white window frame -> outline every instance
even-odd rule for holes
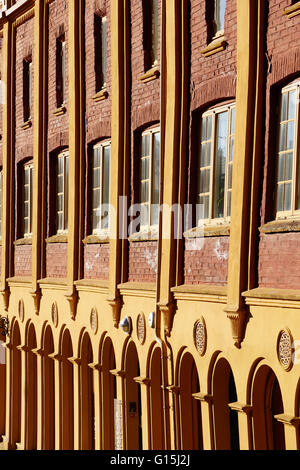
[[[33,162],[28,164],[24,164],[23,169],[22,191],[23,196],[22,201],[22,229],[24,238],[31,237],[32,235],[32,225],[33,219],[32,219],[33,187]],[[25,189],[28,185],[28,199],[25,199]],[[28,205],[28,214],[29,215],[25,216],[25,208],[26,202]],[[28,220],[28,232],[25,231],[25,221]],[[26,184],[26,172],[28,172],[28,181]]]
[[[153,198],[153,182],[155,177],[154,173],[153,156],[153,150],[154,134],[160,134],[160,127],[155,127],[144,131],[141,136],[140,157],[140,179],[139,177],[140,185],[140,206],[148,206],[148,223],[144,225],[140,224],[140,231],[143,232],[151,230],[158,230],[158,224],[151,224],[153,214],[152,210]],[[149,155],[142,156],[142,141],[143,137],[148,135],[150,136],[149,149]],[[149,178],[142,179],[142,160],[149,160]],[[142,183],[147,183],[147,181],[149,185],[148,192],[148,201],[141,202],[142,192]]]
[[[108,180],[109,196],[110,194],[110,184],[111,176],[110,178],[111,158],[111,141],[106,141],[100,142],[93,146],[92,165],[92,199],[92,234],[100,236],[103,235],[107,235],[109,231],[110,223],[110,214],[108,214],[108,227],[102,228],[102,219],[100,215],[100,228],[94,228],[94,213],[101,208],[103,199],[103,189],[104,173],[103,168],[104,152],[105,148],[109,147],[110,151],[109,168],[109,182]],[[94,163],[94,150],[101,149],[100,156],[100,166],[95,168]],[[94,172],[98,168],[100,172],[100,186],[95,188],[94,183]],[[99,206],[95,209],[93,202],[93,195],[96,190],[100,191],[99,192]]]
[[[69,183],[68,179],[69,173],[69,169],[67,172],[67,164],[69,157],[69,151],[64,151],[59,153],[57,157],[56,164],[56,220],[56,228],[57,234],[62,234],[68,232],[68,205]],[[63,183],[63,187],[61,192],[58,191],[58,179],[59,175],[62,175]],[[58,167],[59,159],[63,159],[63,172],[58,174]],[[60,194],[63,199],[62,210],[58,210],[58,200]],[[58,214],[62,213],[63,227],[59,228]]]
[[[279,117],[277,136],[276,161],[276,179],[275,202],[276,219],[295,218],[300,218],[300,208],[296,210],[297,186],[298,181],[300,178],[300,167],[299,169],[300,161],[299,148],[298,148],[300,140],[299,110],[300,96],[300,79],[282,88],[280,96]],[[291,92],[292,91],[296,91],[295,103],[294,130],[294,134],[293,138],[294,142],[293,149],[280,151],[280,145],[281,125],[292,121],[292,119],[281,121],[281,116],[283,100],[282,98],[284,94]],[[286,210],[278,211],[277,198],[278,192],[278,188],[281,184],[285,184],[290,182],[292,187],[291,192],[291,210]],[[292,152],[292,179],[290,180],[278,181],[279,165],[279,155],[287,154]],[[299,183],[299,192],[300,190],[300,181]]]
[[[230,222],[230,215],[228,215],[228,196],[230,192],[232,195],[232,187],[229,189],[229,169],[231,166],[233,171],[233,156],[235,140],[232,130],[232,111],[235,112],[236,106],[235,102],[234,102],[211,109],[203,113],[200,120],[199,135],[200,134],[198,152],[197,156],[198,160],[197,169],[198,182],[197,187],[197,204],[200,204],[200,196],[209,196],[209,218],[200,217],[197,221],[197,226],[208,225],[222,225]],[[217,129],[216,122],[217,115],[224,113],[228,111],[227,130],[226,159],[225,167],[224,198],[224,217],[216,218],[213,217],[214,203],[215,183],[214,179],[215,173],[216,151],[216,143],[217,145],[216,132]],[[201,167],[201,143],[211,142],[211,146],[210,165]],[[202,141],[202,125],[203,119],[212,116],[212,130],[211,139],[206,141]],[[200,181],[201,177],[199,173],[204,170],[210,170],[209,191],[200,193]],[[233,137],[233,147],[231,150],[231,143]],[[232,155],[232,159],[230,159],[230,155]]]

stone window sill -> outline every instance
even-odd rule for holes
[[[26,130],[30,128],[31,126],[32,128],[32,122],[30,118],[28,121],[27,119],[26,123],[25,121],[21,127],[22,130]]]
[[[150,81],[158,79],[160,75],[160,72],[158,66],[154,66],[156,67],[153,67],[140,76],[139,79],[141,82],[146,83],[150,82]]]
[[[103,89],[95,94],[91,99],[95,102],[97,102],[102,101],[107,99],[109,95],[106,88],[103,88]]]
[[[295,16],[300,14],[300,1],[290,6],[283,11],[283,15],[285,15],[289,18],[291,18]]]
[[[108,232],[103,232],[103,234],[93,234],[88,236],[83,240],[83,244],[87,245],[92,244],[107,244],[111,241],[110,240]]]
[[[53,111],[53,115],[58,116],[62,115],[66,113],[66,109],[65,105],[63,105],[59,107]]]
[[[55,235],[50,237],[46,239],[46,243],[50,243],[48,244],[55,243],[68,243],[68,234],[57,234]]]
[[[206,57],[208,57],[224,50],[226,49],[227,43],[224,36],[219,36],[212,40],[212,41],[206,48],[201,51],[201,54]]]
[[[230,236],[230,225],[228,224],[223,224],[221,225],[217,225],[198,227],[193,228],[184,233],[184,238],[189,239],[198,238],[209,237],[213,237]]]
[[[18,246],[25,245],[32,245],[32,237],[25,237],[20,239],[19,239],[15,241],[14,240],[14,245]]]
[[[131,234],[129,238],[127,239],[131,242],[148,241],[157,241],[158,239],[158,228],[154,227],[156,228],[149,228],[149,230],[145,230]]]
[[[270,234],[271,233],[297,232],[300,232],[300,219],[283,219],[281,220],[276,220],[269,222],[265,224],[259,228],[260,233]]]

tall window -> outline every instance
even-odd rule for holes
[[[280,108],[280,117],[278,139],[277,166],[277,192],[276,205],[277,217],[299,215],[300,207],[300,168],[298,160],[299,148],[299,114],[300,82],[297,82],[282,89]]]
[[[145,70],[157,65],[158,60],[158,19],[159,15],[158,8],[158,0],[143,0],[143,16],[144,38],[145,64]]]
[[[23,60],[23,102],[24,122],[26,122],[30,120],[32,116],[32,62],[31,58]]]
[[[92,209],[92,225],[93,233],[96,234],[109,228],[109,214],[108,210],[109,198],[110,176],[110,142],[104,142],[94,146],[93,150],[92,173],[92,202],[93,200]]]
[[[69,162],[69,156],[67,151],[59,154],[57,159],[56,190],[56,222],[57,232],[65,232],[68,228],[68,184]]]
[[[32,192],[33,170],[33,164],[28,164],[23,166],[23,183],[22,187],[23,193],[23,237],[31,236],[32,232]]]
[[[141,214],[141,230],[158,225],[159,209],[160,174],[160,130],[156,128],[147,131],[142,134],[140,170],[140,192]]]
[[[65,103],[66,95],[65,97],[66,91],[66,45],[65,36],[62,36],[56,40],[56,93],[57,107],[61,107]]]
[[[226,4],[226,0],[214,0],[214,35],[216,36],[220,35],[224,33],[225,16]]]
[[[198,194],[198,204],[202,205],[202,213],[199,214],[198,225],[204,220],[208,221],[212,219],[225,219],[230,217],[231,209],[232,177],[234,142],[235,116],[235,105],[233,104],[210,110],[203,114],[201,122],[199,157]]]
[[[94,15],[94,27],[95,49],[95,68],[96,88],[96,92],[100,91],[101,89],[105,88],[107,79],[107,17],[101,17],[97,15]]]

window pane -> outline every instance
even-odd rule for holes
[[[278,212],[283,211],[283,203],[284,191],[284,186],[283,184],[279,184],[277,188],[277,210]]]
[[[213,218],[219,218],[224,217],[224,200],[225,178],[226,159],[227,137],[227,133],[228,113],[227,112],[221,113],[217,116],[216,148],[215,166],[214,183],[214,211]]]
[[[285,189],[284,206],[284,210],[287,211],[291,210],[291,183],[287,183],[289,184],[285,184]]]
[[[211,158],[211,143],[209,142],[201,145],[201,158],[200,167],[203,167],[210,166]]]
[[[286,153],[285,160],[285,180],[291,180],[292,178],[293,157],[293,154],[291,153],[287,154]]]
[[[288,123],[287,140],[287,149],[293,149],[294,145],[294,123],[293,121]]]
[[[100,186],[100,168],[95,168],[93,171],[93,188],[99,188]]]
[[[147,226],[149,223],[149,210],[148,205],[142,205],[141,208],[141,225],[143,226]]]
[[[289,92],[289,104],[288,115],[288,119],[290,120],[295,118],[295,114],[296,98],[296,90]]]
[[[151,208],[151,225],[158,225],[159,219],[159,204],[153,204]]]
[[[160,180],[160,133],[155,133],[153,137],[154,137],[153,148],[153,174],[152,195],[152,204],[159,204]]]
[[[233,161],[234,151],[234,137],[231,137],[230,140],[230,150],[229,161],[231,162]]]
[[[206,219],[210,218],[209,217],[209,196],[200,196],[199,200],[199,204],[203,206],[202,207],[200,211],[201,214],[203,214],[203,218]]]
[[[58,175],[57,182],[57,189],[58,193],[62,193],[63,191],[63,175],[61,174],[62,175]]]
[[[63,213],[58,213],[57,216],[57,226],[58,230],[62,230],[64,229],[63,224]]]
[[[110,171],[110,147],[106,147],[104,148],[103,169],[103,203],[105,204],[109,204],[109,191]]]
[[[235,121],[236,111],[234,107],[231,112],[231,134],[234,134],[235,132]]]
[[[24,234],[28,234],[29,232],[29,222],[28,218],[25,218],[24,221]]]
[[[103,19],[102,22],[101,35],[102,45],[101,43],[102,49],[102,81],[104,85],[106,82],[107,59],[107,24],[106,20]]]
[[[285,179],[285,156],[281,154],[279,155],[278,170],[278,182],[284,181]]]
[[[200,182],[200,189],[199,193],[206,193],[210,191],[210,169],[205,170],[201,171]]]
[[[288,93],[284,93],[282,96],[281,105],[281,121],[283,121],[287,120],[287,115],[288,97]]]
[[[216,32],[223,30],[224,30],[225,13],[226,5],[226,0],[215,0],[215,14],[216,28]]]
[[[63,172],[63,159],[64,158],[60,157],[58,159],[58,174],[64,173]]]
[[[100,210],[95,210],[97,211],[93,211],[93,230],[99,230],[100,228]]]
[[[93,191],[93,209],[96,209],[100,207],[100,189],[98,189]]]
[[[149,202],[149,183],[147,182],[142,182],[141,187],[141,203]]]
[[[232,175],[233,167],[234,166],[230,165],[228,167],[228,189],[232,189]]]
[[[150,178],[149,177],[149,165],[150,161],[149,158],[143,158],[142,161],[142,172],[141,176],[142,180]]]
[[[203,118],[202,121],[201,133],[202,135],[202,142],[207,140],[207,118]]]
[[[28,217],[29,213],[29,206],[28,202],[25,202],[24,205],[24,217]]]
[[[94,154],[93,163],[94,167],[99,167],[100,165],[100,148],[95,148],[94,150]]]
[[[228,193],[228,203],[227,216],[230,217],[231,215],[231,198],[232,194],[230,190]]]
[[[282,151],[286,150],[286,146],[287,128],[287,124],[281,124],[280,127],[280,151]]]

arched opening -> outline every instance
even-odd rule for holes
[[[164,438],[164,414],[163,401],[162,378],[161,355],[161,350],[157,347],[152,354],[150,366],[150,425],[151,429],[150,438],[150,450],[161,450],[165,449]]]
[[[81,424],[80,428],[81,436],[81,441],[80,446],[82,450],[95,450],[95,424],[94,401],[94,394],[93,371],[89,366],[93,361],[93,354],[91,342],[88,334],[85,334],[82,341],[81,354],[80,379],[80,406]]]
[[[200,401],[193,398],[193,394],[199,392],[200,388],[197,370],[195,362],[191,354],[187,352],[182,358],[179,371],[179,382],[180,392],[179,396],[180,414],[180,446],[182,450],[203,450],[201,408]]]
[[[25,450],[37,449],[37,357],[33,350],[37,348],[35,329],[32,323],[30,325],[27,334],[26,368],[26,386],[25,419],[26,425],[25,446]]]
[[[61,352],[60,377],[61,382],[60,391],[60,448],[63,450],[73,450],[74,446],[74,398],[73,369],[73,365],[68,359],[73,356],[73,351],[71,339],[69,331],[67,329],[63,335]]]
[[[44,337],[43,351],[44,353],[42,357],[42,430],[42,450],[51,450],[55,449],[55,395],[54,372],[54,360],[48,357],[54,352],[54,344],[52,331],[50,326],[47,326]]]
[[[285,450],[285,444],[284,425],[276,420],[273,416],[283,413],[283,405],[280,387],[277,379],[272,369],[265,365],[257,371],[254,379],[252,393],[253,415],[253,421],[254,443],[255,450]]]
[[[16,449],[16,443],[21,441],[21,352],[18,348],[21,344],[20,330],[17,322],[15,321],[12,328],[11,337],[10,373],[10,398],[9,396],[10,404],[10,424],[9,428],[10,432],[9,441],[9,449]]]
[[[214,415],[215,446],[216,450],[239,450],[239,439],[238,416],[235,410],[230,409],[229,404],[237,401],[237,393],[233,374],[229,363],[224,359],[220,359],[215,368],[213,379],[213,393]]]
[[[133,380],[140,375],[140,370],[138,357],[136,347],[133,342],[130,342],[126,352],[125,365],[125,409],[126,431],[126,450],[143,450],[142,435],[142,417],[141,394],[140,384]]]
[[[117,397],[116,392],[116,377],[109,372],[115,369],[116,366],[114,349],[110,338],[107,338],[104,343],[102,357],[102,379],[101,383],[102,405],[102,450],[115,450],[114,408],[114,401]]]

